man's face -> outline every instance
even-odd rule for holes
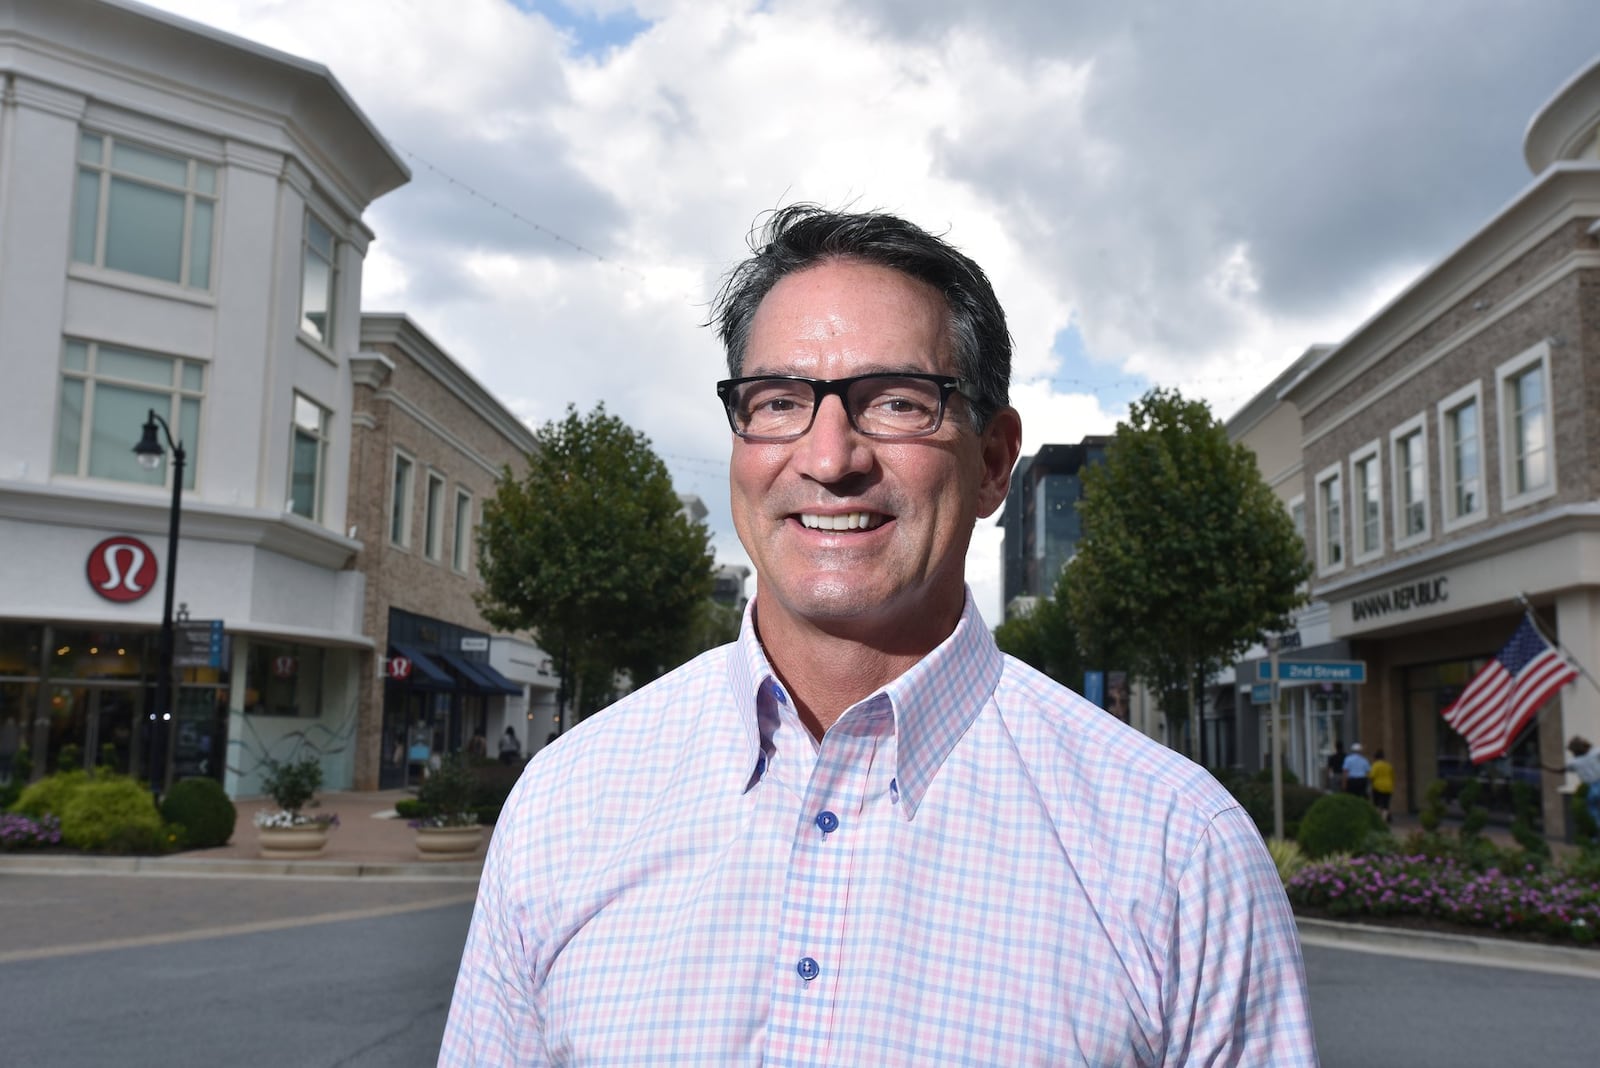
[[[737,531],[758,572],[762,632],[811,627],[885,647],[927,650],[947,635],[962,607],[964,558],[976,518],[990,515],[1003,502],[1020,443],[1020,420],[1011,408],[998,413],[981,435],[973,431],[965,399],[952,395],[941,428],[930,437],[884,442],[853,431],[839,397],[825,398],[808,433],[795,442],[766,444],[734,439],[731,466],[732,510]],[[827,380],[875,372],[955,373],[946,304],[936,289],[897,271],[845,259],[826,263],[786,277],[769,292],[754,317],[741,375],[784,374]]]

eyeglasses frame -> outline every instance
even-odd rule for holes
[[[951,395],[958,394],[972,401],[969,383],[957,376],[920,372],[877,371],[859,375],[833,379],[817,379],[801,376],[774,374],[748,376],[722,380],[716,383],[716,391],[722,402],[731,430],[743,440],[764,444],[782,444],[797,441],[811,431],[824,398],[837,395],[852,431],[877,441],[915,440],[933,435],[941,429]],[[875,378],[897,378],[931,382],[939,387],[939,405],[933,425],[925,430],[912,433],[885,434],[866,430],[858,426],[847,402],[847,391],[857,382]],[[732,406],[735,388],[748,383],[773,381],[805,383],[813,389],[813,404],[809,421],[801,431],[789,435],[752,435],[739,430]]]

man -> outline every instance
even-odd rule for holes
[[[1545,770],[1555,772],[1573,772],[1585,785],[1585,799],[1588,813],[1600,829],[1600,750],[1595,750],[1584,736],[1574,734],[1566,746],[1575,759],[1562,766],[1541,765]]]
[[[718,386],[733,431],[731,485],[734,522],[759,576],[738,642],[712,651],[591,718],[535,758],[506,806],[489,853],[441,1052],[440,1064],[1056,1065],[1314,1064],[1316,1060],[1293,918],[1258,831],[1212,776],[997,650],[965,587],[962,565],[974,524],[1001,505],[1021,443],[1020,418],[1007,402],[1011,338],[982,269],[947,244],[894,217],[793,207],[775,213],[752,257],[732,273],[714,310],[732,377]]]
[[[1367,798],[1371,764],[1365,756],[1360,742],[1353,742],[1345,758],[1342,769],[1344,789],[1346,793]]]

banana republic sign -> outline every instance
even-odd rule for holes
[[[1448,600],[1448,576],[1439,577],[1403,584],[1362,597],[1353,599],[1350,603],[1352,619],[1357,622],[1367,619],[1443,603]]]

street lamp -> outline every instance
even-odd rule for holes
[[[166,453],[157,434],[158,425],[172,454],[172,486],[163,611],[159,641],[158,670],[155,706],[150,715],[149,777],[152,793],[158,796],[164,791],[166,765],[164,744],[172,717],[172,688],[174,649],[173,618],[176,562],[186,453],[181,441],[174,441],[167,422],[152,409],[148,413],[140,441],[133,449],[140,465],[149,471],[158,469]]]

